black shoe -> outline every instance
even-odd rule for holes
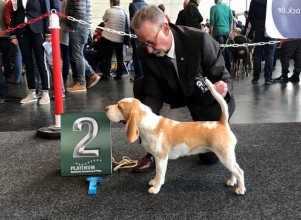
[[[286,76],[281,75],[280,77],[274,78],[274,81],[283,83],[287,83],[288,81],[288,77]]]
[[[112,79],[117,80],[121,80],[123,78],[121,76],[117,75]]]
[[[253,79],[252,82],[252,84],[258,84],[258,79]]]
[[[299,75],[295,75],[293,74],[292,76],[288,78],[288,82],[289,81],[293,83],[299,83],[300,79],[299,80]]]
[[[216,164],[219,160],[217,156],[212,152],[207,152],[209,153],[205,153],[199,154],[200,163],[206,165],[212,165]]]
[[[102,75],[100,79],[101,81],[105,80],[109,80],[109,76],[103,75]]]

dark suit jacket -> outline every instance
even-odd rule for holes
[[[248,18],[251,24],[251,27],[255,30],[263,30],[265,29],[265,25],[266,11],[267,1],[265,0],[253,0],[250,2],[249,13]]]
[[[25,16],[27,17],[27,21],[29,21],[40,16],[49,12],[50,10],[50,5],[49,0],[29,0],[27,1],[26,10],[24,8],[22,2],[22,0],[17,0],[17,10],[12,12],[11,23],[11,27],[14,27],[20,24],[24,23]],[[45,17],[45,18],[34,23],[29,25],[30,29],[35,33],[41,33],[47,35],[51,34],[50,33],[49,26],[49,17]],[[20,35],[23,33],[24,29],[22,27],[21,29],[17,29],[11,34],[16,35]]]
[[[229,92],[226,97],[226,100],[229,101],[231,97],[232,83],[229,72],[226,70],[224,60],[220,50],[219,45],[210,35],[197,29],[193,28],[170,24],[171,30],[173,34],[175,42],[175,48],[177,60],[178,73],[180,80],[176,78],[163,58],[148,53],[145,48],[138,48],[138,56],[141,60],[143,65],[144,79],[144,85],[134,84],[134,95],[138,98],[142,99],[142,102],[152,108],[153,112],[158,113],[164,102],[170,104],[171,108],[176,108],[186,106],[205,106],[218,105],[216,101],[210,92],[203,93],[197,88],[194,76],[202,69],[203,75],[214,83],[220,80],[224,81],[228,84]]]
[[[180,11],[179,11],[176,21],[175,25],[176,24],[177,25],[181,25],[186,26],[187,23],[186,20],[185,10],[183,9]]]

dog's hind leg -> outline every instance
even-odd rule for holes
[[[231,178],[225,183],[229,186],[234,186],[237,182],[238,186],[235,191],[235,193],[239,195],[243,195],[245,192],[246,191],[244,181],[244,172],[239,166],[236,161],[234,150],[233,153],[227,154],[229,156],[223,157],[219,157],[221,162],[231,173]]]
[[[150,187],[151,186],[148,190],[149,193],[153,194],[157,194],[160,190],[161,186],[164,184],[165,180],[165,176],[167,168],[168,158],[162,159],[162,158],[160,159],[156,157],[155,156],[156,168],[156,174],[154,178],[149,183]]]

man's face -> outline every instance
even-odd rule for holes
[[[148,52],[160,57],[166,55],[166,54],[169,50],[171,46],[171,43],[168,37],[169,29],[168,25],[164,23],[160,26],[159,27],[154,25],[153,23],[147,21],[143,23],[139,29],[135,29],[135,33],[137,36],[141,46],[146,48]]]

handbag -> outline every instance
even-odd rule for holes
[[[123,44],[128,46],[130,43],[130,35],[127,34],[130,34],[130,30],[129,28],[127,16],[125,12],[124,11],[125,17],[125,29],[124,31],[126,35],[124,35],[124,37]]]

